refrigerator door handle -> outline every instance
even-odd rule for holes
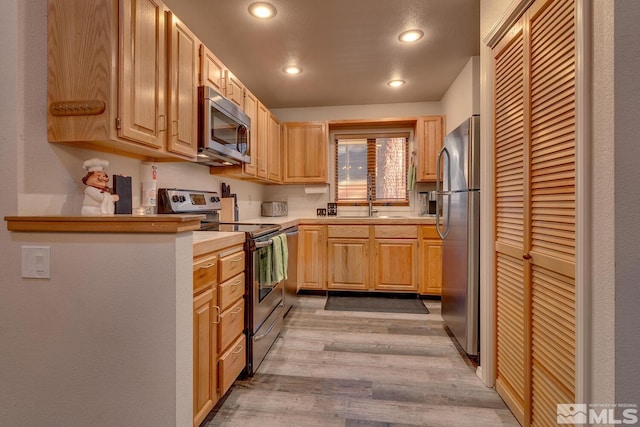
[[[436,169],[436,192],[437,196],[436,203],[436,230],[441,239],[445,239],[449,233],[450,225],[450,221],[451,179],[451,173],[450,156],[448,151],[444,145],[438,154]],[[439,205],[440,195],[443,195],[443,203],[444,201],[444,196],[447,195],[447,208],[446,210],[447,214],[446,227],[443,234],[440,229],[440,214],[439,216],[440,209]],[[444,185],[442,193],[440,190],[440,186],[441,182],[440,178],[441,174],[441,159],[444,153],[446,154],[447,168],[447,181],[449,188],[448,190],[444,191]]]

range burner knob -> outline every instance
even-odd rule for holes
[[[172,201],[172,202],[176,203],[179,202],[179,196],[177,195],[173,195],[171,199]]]
[[[184,202],[186,201],[186,197],[184,196],[180,196],[180,202]]]
[[[210,198],[210,202],[214,203],[216,200],[215,201],[216,197],[215,196],[211,196]]]

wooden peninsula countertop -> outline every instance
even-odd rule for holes
[[[74,232],[137,233],[175,233],[199,230],[201,220],[205,217],[201,215],[178,215],[165,214],[161,215],[124,215],[102,216],[5,216],[8,231],[29,232]]]

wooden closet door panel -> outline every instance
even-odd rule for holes
[[[532,267],[531,284],[531,425],[556,425],[556,403],[575,403],[575,170],[575,13],[573,0],[539,1],[530,8],[530,68],[531,112],[530,149],[531,227],[530,262]]]
[[[519,421],[524,425],[525,385],[525,315],[524,311],[523,262],[519,259],[505,254],[497,253],[496,262],[496,308],[497,312],[496,333],[497,340],[496,345],[497,358],[496,371],[496,389],[503,398]]]
[[[521,22],[494,49],[495,83],[495,177],[496,189],[495,210],[496,322],[496,388],[520,422],[525,424],[525,404],[527,397],[525,346],[526,339],[525,318],[525,274],[522,256],[525,243],[525,178],[524,174],[525,152],[525,118],[524,47],[523,28]]]

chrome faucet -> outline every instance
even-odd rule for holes
[[[376,213],[379,211],[373,209],[373,177],[371,173],[367,173],[367,189],[368,211],[368,216],[371,217]]]

